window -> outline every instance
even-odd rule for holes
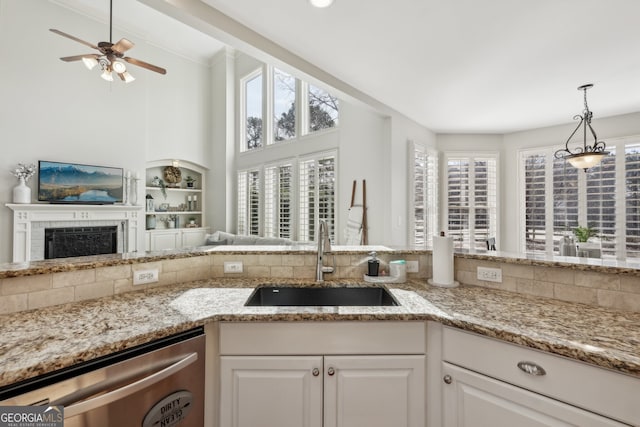
[[[296,137],[296,113],[295,109],[296,89],[296,79],[292,76],[274,68],[273,73],[273,142],[288,140]]]
[[[446,176],[447,216],[449,235],[453,237],[457,248],[487,250],[487,238],[495,238],[498,246],[499,240],[497,225],[497,203],[498,199],[497,182],[497,155],[471,157],[473,156],[446,154]]]
[[[335,241],[335,219],[336,159],[335,153],[329,153],[324,155],[304,159],[299,162],[299,195],[298,218],[298,240],[305,241],[314,241],[318,222],[320,219],[326,220],[329,227],[330,240]]]
[[[264,235],[267,237],[293,238],[293,207],[293,166],[291,162],[279,165],[273,165],[265,167],[265,198]]]
[[[640,173],[640,145],[636,139],[623,139],[606,143],[610,154],[597,166],[585,172],[573,167],[563,160],[554,158],[555,148],[521,151],[521,181],[524,187],[521,192],[526,209],[521,235],[523,251],[530,253],[559,253],[559,240],[566,235],[571,235],[577,226],[588,226],[597,230],[597,239],[601,242],[602,256],[621,259],[636,258],[640,255],[640,228],[639,205]]]
[[[338,99],[324,90],[312,85],[308,85],[307,97],[308,113],[308,131],[309,133],[331,128],[338,126]]]
[[[263,131],[262,133],[263,123],[263,79],[261,70],[258,70],[242,80],[241,86],[243,91],[244,106],[243,115],[243,131],[240,133],[245,136],[241,148],[242,152],[256,149],[263,146]]]
[[[417,247],[433,247],[433,235],[438,232],[437,212],[438,200],[438,156],[436,151],[427,150],[424,146],[412,142],[410,147],[413,157],[409,167],[409,179],[412,190],[410,199],[409,216],[409,242]]]
[[[247,235],[260,235],[261,216],[260,191],[260,170],[251,170],[249,171],[242,171],[238,173],[238,234]]]

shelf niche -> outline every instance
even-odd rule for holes
[[[146,246],[148,251],[198,246],[204,244],[204,238],[209,229],[206,224],[205,203],[206,169],[194,163],[182,160],[167,159],[147,163],[145,178],[145,210]],[[168,169],[168,175],[164,175],[167,167],[174,167],[179,170],[180,180],[174,183],[169,181],[177,173],[171,174],[172,170]],[[188,176],[195,180],[192,187],[188,187],[186,180]],[[158,180],[162,180],[165,184],[166,198],[163,193],[162,186],[158,184]],[[152,207],[148,202],[147,196],[152,197]]]

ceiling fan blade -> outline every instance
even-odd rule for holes
[[[94,54],[83,54],[85,55],[80,55],[64,57],[60,58],[62,60],[66,62],[70,62],[80,60],[84,58],[93,58],[97,60],[99,56],[100,55]]]
[[[63,32],[56,29],[50,29],[50,31],[62,36],[70,39],[90,47],[98,50],[100,49],[96,46],[90,43],[73,36],[69,34]]]
[[[134,58],[128,57],[126,57],[122,58],[127,62],[150,70],[161,74],[166,74],[166,70],[165,69],[145,62]]]
[[[134,47],[134,43],[124,38],[122,38],[116,43],[111,47],[112,50],[121,54]]]

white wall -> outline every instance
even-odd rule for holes
[[[143,173],[147,161],[166,158],[181,158],[209,167],[205,151],[209,138],[209,67],[168,52],[115,28],[114,38],[127,37],[137,44],[129,53],[133,57],[167,68],[166,77],[131,65],[130,70],[137,80],[127,85],[119,81],[108,83],[101,79],[97,70],[88,71],[81,62],[65,63],[59,57],[91,52],[90,48],[50,32],[48,28],[55,28],[94,43],[108,37],[108,26],[50,2],[41,0],[0,0],[0,139],[3,149],[0,164],[0,188],[0,262],[11,261],[12,212],[3,205],[12,201],[12,189],[18,181],[7,172],[20,163],[35,163],[39,160],[65,161],[121,167]],[[37,180],[33,178],[29,183],[36,199]],[[144,197],[141,181],[138,194],[141,201]]]

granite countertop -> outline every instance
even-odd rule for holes
[[[258,283],[269,283],[269,280],[213,279],[179,285],[153,288],[99,299],[0,316],[0,387],[8,385],[199,326],[211,321],[331,321],[354,320],[432,320],[473,332],[561,355],[640,377],[640,313],[623,312],[471,286],[448,289],[431,287],[423,281],[412,280],[407,285],[392,285],[391,293],[402,304],[397,307],[244,307],[244,302]],[[296,281],[300,286],[314,283]]]

